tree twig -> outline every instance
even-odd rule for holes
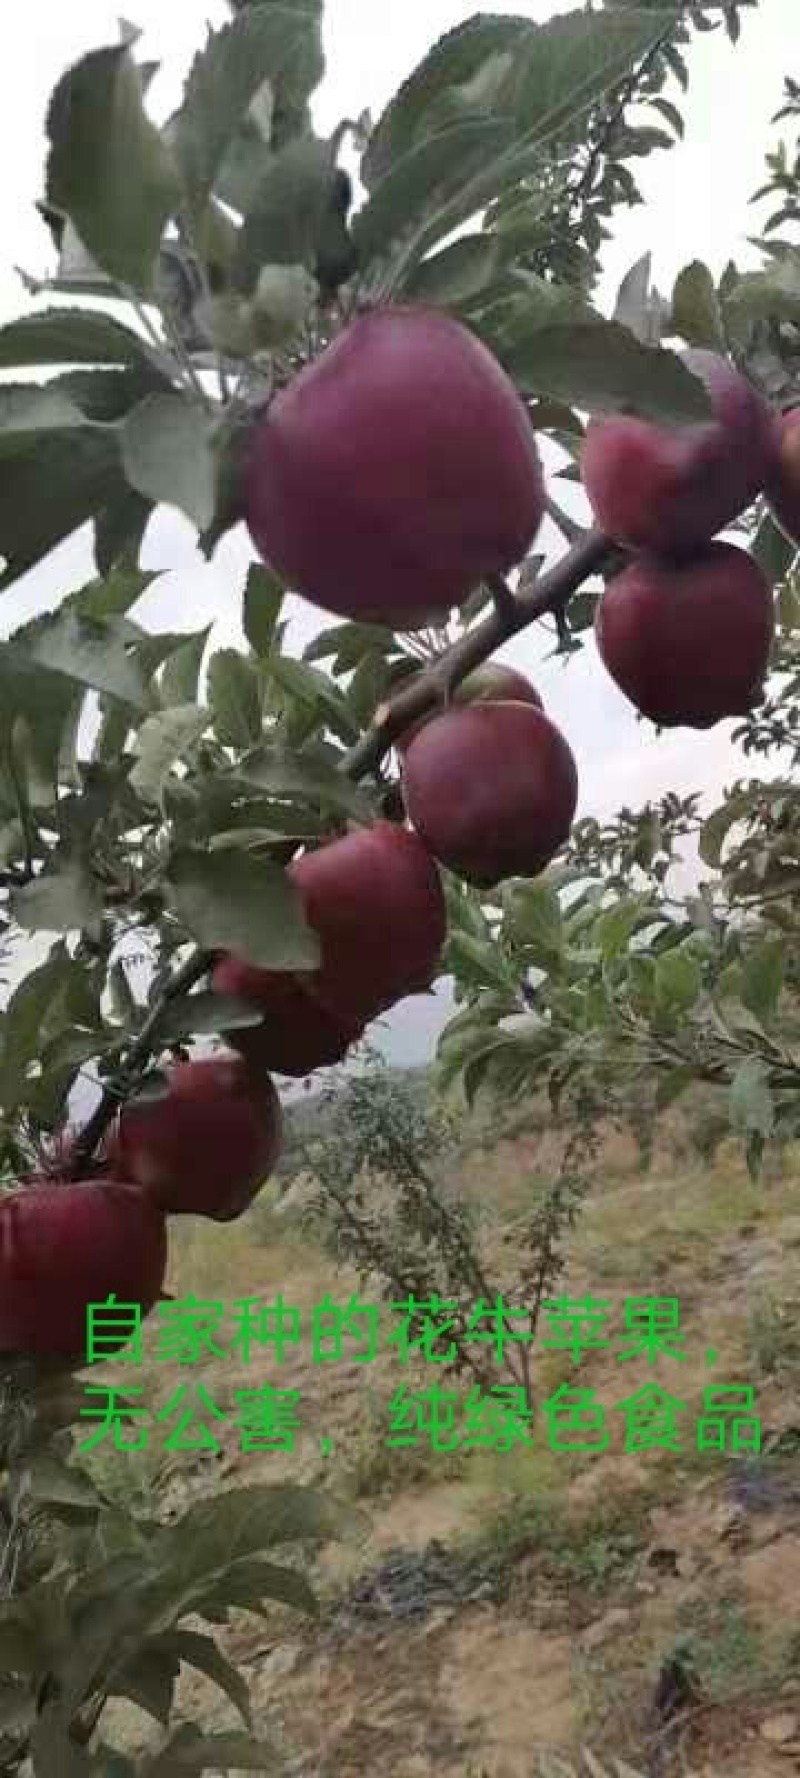
[[[213,959],[210,953],[198,950],[194,952],[169,981],[157,999],[130,1049],[124,1068],[117,1083],[106,1085],[99,1103],[77,1141],[69,1170],[69,1177],[74,1180],[81,1179],[125,1095],[124,1087],[131,1088],[143,1074],[153,1052],[159,1024],[168,1003],[190,989],[209,972]]]
[[[405,729],[436,706],[458,683],[490,657],[504,641],[548,613],[563,610],[570,598],[590,575],[600,572],[613,559],[617,549],[602,532],[590,530],[581,537],[549,572],[507,602],[494,607],[483,620],[377,710],[371,727],[345,757],[342,770],[357,781],[376,768],[385,752]]]

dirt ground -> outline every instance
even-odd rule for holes
[[[161,1479],[170,1513],[214,1486],[286,1479],[313,1482],[357,1503],[369,1520],[361,1540],[326,1547],[314,1570],[322,1614],[310,1623],[277,1606],[261,1620],[240,1614],[222,1637],[251,1684],[257,1730],[274,1738],[283,1774],[321,1778],[529,1778],[557,1753],[572,1771],[616,1771],[615,1759],[655,1778],[680,1772],[775,1778],[800,1767],[800,1289],[800,1172],[790,1158],[779,1178],[754,1186],[735,1151],[724,1147],[710,1173],[661,1156],[643,1180],[634,1150],[611,1138],[596,1188],[572,1241],[564,1296],[606,1298],[618,1306],[633,1296],[679,1300],[686,1356],[627,1366],[612,1349],[584,1353],[578,1374],[568,1353],[543,1353],[537,1375],[546,1395],[562,1384],[594,1390],[608,1409],[651,1382],[698,1408],[710,1383],[753,1387],[761,1429],[760,1453],[703,1453],[692,1447],[625,1451],[621,1413],[605,1453],[556,1454],[535,1437],[531,1449],[445,1453],[387,1447],[388,1407],[400,1377],[392,1357],[320,1365],[302,1343],[279,1364],[260,1358],[256,1379],[297,1393],[301,1425],[292,1450],[242,1454],[234,1437],[216,1428],[221,1450],[174,1457]],[[208,1231],[194,1224],[174,1262],[173,1292],[218,1300],[279,1291],[305,1314],[328,1293],[342,1304],[359,1281],[334,1266],[290,1218],[262,1214],[262,1223]],[[469,1160],[459,1187],[486,1207],[481,1239],[487,1264],[502,1272],[513,1220],[543,1162],[535,1143],[522,1139]],[[210,1357],[185,1375],[223,1406],[254,1383],[254,1365]],[[236,1726],[233,1710],[205,1680],[181,1680],[181,1710],[217,1729]],[[95,1462],[108,1485],[146,1488],[149,1477],[98,1451]],[[147,1743],[153,1727],[129,1705],[114,1711],[128,1739]],[[145,1374],[147,1392],[165,1399],[175,1374],[151,1362]]]

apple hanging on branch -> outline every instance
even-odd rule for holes
[[[345,124],[326,142],[309,133],[306,103],[322,68],[318,19],[293,20],[292,92],[272,93],[267,124],[257,103],[274,73],[274,19],[245,6],[197,57],[181,107],[165,132],[151,124],[129,45],[92,53],[60,82],[48,115],[48,216],[92,264],[93,291],[128,302],[137,328],[80,311],[33,316],[5,334],[6,362],[95,365],[53,393],[55,442],[7,456],[9,563],[18,571],[93,516],[100,569],[130,568],[151,509],[163,500],[191,517],[206,552],[241,518],[272,578],[356,627],[413,632],[460,617],[458,638],[422,646],[426,664],[380,697],[369,724],[326,688],[327,731],[348,736],[339,775],[376,782],[397,820],[376,819],[300,847],[296,837],[268,842],[320,943],[316,968],[264,964],[212,936],[161,990],[106,1083],[101,1103],[61,1168],[81,1180],[113,1122],[96,1189],[120,1170],[164,1212],[230,1218],[244,1210],[277,1157],[281,1124],[269,1071],[298,1076],[343,1059],[375,1018],[436,982],[447,940],[441,867],[480,887],[543,871],[567,840],[579,800],[575,756],[525,675],[491,658],[506,641],[545,616],[569,628],[569,603],[591,577],[605,577],[596,631],[606,668],[641,711],[659,721],[703,725],[744,709],[759,695],[771,642],[770,594],[752,561],[715,540],[788,465],[770,407],[737,366],[709,350],[690,349],[681,361],[600,314],[559,274],[532,275],[527,255],[542,243],[495,237],[492,206],[527,197],[542,122],[535,83],[517,77],[551,40],[558,50],[551,101],[586,126],[594,167],[610,152],[605,104],[624,82],[619,117],[682,22],[574,13],[538,27],[523,19],[490,17],[449,35],[390,105],[374,131]],[[533,577],[529,557],[552,502],[546,490],[535,420],[538,405],[581,409],[592,412],[579,466],[597,528],[563,527],[572,545],[550,571]],[[259,1018],[226,1034],[232,1055],[170,1068],[165,1098],[140,1104],[136,1085],[163,1047],[163,1006],[209,979],[213,993],[246,1001]],[[501,153],[468,146],[434,227],[425,193],[396,179],[410,139],[437,148],[436,104],[454,90],[486,129],[517,132]],[[273,618],[251,609],[258,664],[244,663],[217,725],[225,761],[231,733],[264,739],[263,679],[280,654]],[[41,546],[13,529],[30,506],[31,475],[46,483],[53,454],[82,471],[76,502]],[[125,675],[120,697],[166,729],[167,769],[187,758],[190,800],[196,712],[153,708],[148,688]],[[361,152],[365,205],[351,218],[353,185],[336,161],[346,133]],[[179,826],[162,804],[158,754],[154,857],[167,860]],[[713,625],[726,639],[701,686],[698,666]],[[104,909],[125,905],[125,886],[91,881]],[[38,866],[28,837],[20,888],[39,890]],[[211,1136],[224,1129],[231,1177],[223,1179]],[[161,887],[150,885],[135,907],[159,918]],[[402,759],[401,781],[386,785],[386,762],[393,746]],[[477,235],[453,235],[484,211],[493,223]],[[580,209],[588,172],[570,188],[569,215]],[[492,607],[474,622],[470,601],[484,591]]]

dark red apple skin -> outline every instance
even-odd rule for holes
[[[435,979],[446,937],[446,905],[439,871],[417,835],[394,823],[381,820],[368,828],[358,829],[292,862],[287,873],[299,894],[307,919],[320,938],[321,964],[317,971],[292,974],[255,969],[232,958],[217,966],[212,979],[215,991],[240,994],[264,1009],[266,1028],[238,1032],[230,1039],[243,1053],[280,1073],[307,1073],[340,1060],[370,1021],[408,995],[426,990]]]
[[[597,523],[617,543],[675,558],[692,554],[740,515],[764,488],[774,456],[773,414],[767,402],[724,358],[699,348],[681,354],[688,368],[704,382],[711,397],[712,419],[672,430],[640,418],[618,415],[591,420],[585,435],[581,464],[583,483]]]
[[[252,434],[247,476],[247,522],[258,552],[291,587],[322,609],[345,617],[403,628],[418,628],[462,604],[486,575],[507,572],[527,555],[540,526],[544,507],[543,477],[534,434],[517,391],[493,356],[461,323],[439,311],[399,306],[377,309],[352,321],[323,353],[278,394]]]
[[[104,1303],[113,1294],[120,1304],[135,1304],[147,1315],[162,1294],[167,1262],[166,1222],[157,1205],[135,1185],[111,1180],[71,1183],[33,1182],[30,1186],[0,1196],[0,1351],[78,1359],[86,1354],[87,1306]],[[117,1344],[126,1345],[131,1329]]]
[[[179,1064],[168,1071],[169,1091],[157,1101],[129,1104],[119,1116],[112,1162],[121,1175],[143,1187],[168,1214],[199,1214],[220,1222],[232,1221],[246,1211],[272,1172],[282,1147],[282,1117],[280,1100],[269,1076],[250,1069],[241,1055],[233,1052]]]
[[[565,738],[549,718],[529,703],[506,701],[452,709],[426,726],[409,745],[403,764],[404,795],[409,818],[429,850],[449,869],[477,887],[493,887],[508,877],[538,875],[568,838],[577,805],[578,785],[576,762]]]
[[[768,504],[772,515],[790,542],[800,549],[800,405],[776,417],[774,436],[775,446],[773,465],[765,489]]]
[[[524,675],[517,670],[502,663],[488,662],[463,679],[453,692],[452,703],[458,706],[489,701],[493,702],[506,700],[528,702],[543,712],[544,708],[540,695]],[[431,710],[401,734],[394,744],[401,756],[407,749],[412,738],[437,715],[436,710]]]
[[[264,1013],[263,1024],[229,1033],[228,1041],[253,1069],[271,1071],[292,1078],[304,1078],[318,1069],[338,1065],[363,1035],[365,1024],[352,1020],[338,1019],[307,989],[307,977],[263,970],[231,955],[220,959],[212,974],[212,987],[217,993],[249,1000]]]
[[[322,964],[314,979],[314,992],[336,1016],[366,1022],[408,995],[427,989],[435,978],[446,937],[447,919],[443,888],[437,867],[417,835],[401,825],[381,820],[303,856],[288,871],[303,903],[307,919],[320,935]]]
[[[707,728],[724,719],[745,714],[760,699],[774,632],[774,604],[769,584],[752,557],[737,547],[716,541],[685,564],[668,564],[642,558],[610,581],[598,605],[595,630],[599,653],[609,673],[637,710],[662,728],[681,726]]]

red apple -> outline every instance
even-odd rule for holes
[[[712,403],[710,420],[671,429],[628,415],[605,416],[589,422],[582,451],[582,479],[597,522],[619,544],[676,557],[692,554],[740,515],[764,488],[774,454],[773,414],[766,401],[727,361],[714,353],[697,349],[681,354],[688,368],[706,385]]]
[[[452,703],[459,706],[488,701],[519,701],[528,702],[540,710],[544,709],[540,695],[522,673],[502,663],[489,661],[460,682],[453,692]],[[438,714],[435,708],[405,730],[395,742],[396,749],[402,755],[407,749],[412,738]]]
[[[247,483],[247,522],[260,555],[298,592],[325,610],[347,617],[405,628],[420,627],[461,604],[487,575],[507,572],[528,554],[543,516],[544,489],[535,435],[514,386],[485,346],[459,322],[438,310],[387,306],[358,317],[275,397],[252,436]]]
[[[439,871],[416,833],[390,821],[379,821],[302,856],[288,870],[301,899],[309,922],[321,936],[322,962],[313,986],[320,1000],[338,1016],[367,1021],[409,994],[428,988],[435,977],[446,936],[446,909]]]
[[[800,405],[784,413],[775,420],[775,451],[772,469],[766,484],[766,496],[772,515],[791,543],[800,549]]]
[[[87,1306],[104,1304],[111,1295],[122,1305],[136,1305],[146,1315],[161,1296],[167,1264],[166,1222],[157,1205],[135,1185],[112,1180],[71,1183],[34,1182],[30,1186],[0,1196],[0,1352],[79,1358],[87,1352]],[[119,1337],[118,1346],[126,1345],[131,1329]]]
[[[263,1062],[266,1054],[276,1072],[306,1073],[330,1060],[339,1061],[347,1047],[361,1036],[367,1023],[404,997],[429,987],[435,977],[446,936],[446,911],[441,880],[436,867],[417,835],[389,821],[380,821],[368,828],[355,830],[294,861],[287,872],[300,896],[308,922],[319,933],[322,963],[316,971],[293,974],[256,970],[236,959],[226,959],[213,973],[215,991],[242,995],[264,1008],[269,1031],[247,1029],[231,1037],[237,1048]],[[287,1068],[284,1052],[294,1065]]]
[[[534,876],[543,870],[568,837],[577,804],[578,782],[574,757],[564,737],[548,717],[529,703],[506,701],[452,709],[425,726],[409,745],[402,770],[408,817],[431,852],[453,872],[479,887],[491,887],[510,876]]]
[[[305,1077],[318,1069],[339,1064],[363,1035],[364,1023],[334,1016],[308,988],[308,975],[272,972],[230,955],[221,959],[213,972],[212,987],[216,992],[248,1000],[264,1012],[263,1024],[229,1033],[229,1043],[254,1067],[292,1077]]]
[[[596,637],[601,658],[612,677],[639,711],[661,727],[685,726],[707,728],[724,718],[745,714],[759,700],[768,663],[774,628],[773,598],[769,584],[753,558],[736,546],[715,542],[686,563],[671,565],[644,559],[632,564],[609,583],[599,603],[596,618]]]
[[[122,1176],[144,1187],[167,1213],[203,1215],[220,1222],[232,1221],[247,1209],[275,1166],[281,1149],[282,1117],[279,1097],[269,1076],[252,1071],[239,1053],[223,1054],[179,1064],[168,1071],[169,1091],[157,1100],[130,1103],[119,1116],[113,1160]]]

